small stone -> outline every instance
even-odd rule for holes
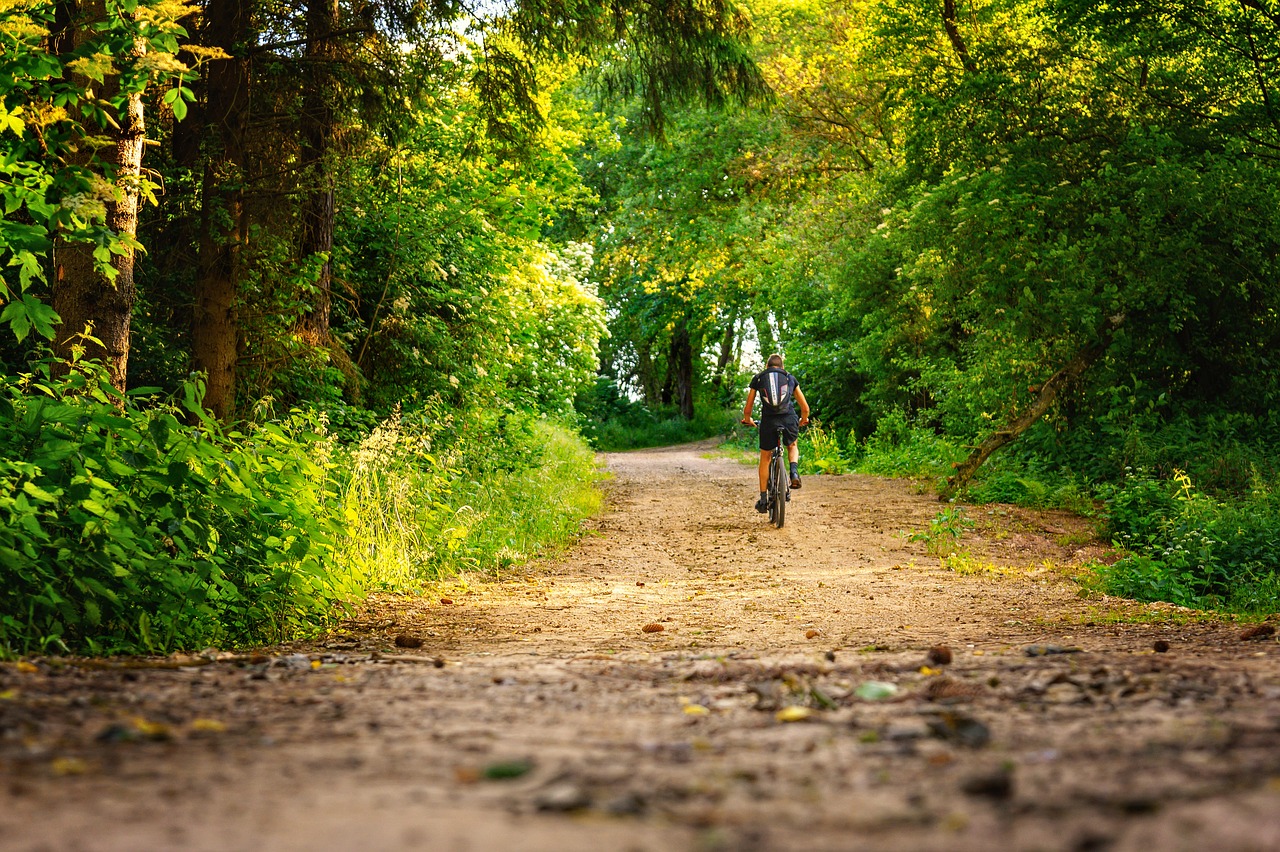
[[[561,812],[566,812],[584,809],[590,805],[590,798],[580,785],[571,781],[562,781],[551,784],[536,795],[534,799],[534,804],[538,811]]]
[[[835,662],[836,658],[835,650],[828,650],[825,654],[825,659],[829,662]]]
[[[933,718],[926,719],[926,723],[935,737],[964,745],[971,748],[981,748],[990,741],[990,730],[981,722],[965,714],[951,711],[936,714]]]
[[[953,658],[951,649],[946,644],[940,644],[931,648],[927,655],[927,659],[930,665],[947,665],[951,663]]]
[[[611,800],[604,805],[604,810],[608,813],[615,816],[637,816],[643,814],[647,807],[647,803],[643,795],[633,792],[629,792]]]
[[[439,602],[443,605],[451,605],[454,603],[452,599],[446,597],[442,597]]]
[[[820,631],[815,629],[811,629],[806,631],[805,635],[806,639],[812,639],[817,637],[821,635]]]
[[[961,785],[962,791],[968,795],[985,797],[1000,800],[1008,799],[1012,795],[1013,789],[1013,778],[1011,769],[1001,767],[993,771],[976,774],[964,780]]]
[[[1153,642],[1153,648],[1156,653],[1165,653],[1170,649],[1170,645],[1168,641],[1160,639]]]
[[[1044,694],[1045,700],[1050,703],[1065,705],[1079,703],[1085,699],[1085,695],[1079,686],[1073,683],[1061,682],[1048,686]]]
[[[1276,628],[1268,624],[1262,624],[1248,628],[1241,633],[1239,638],[1243,641],[1259,640],[1268,638],[1276,634]]]
[[[419,637],[408,634],[400,634],[395,637],[394,642],[396,647],[412,649],[422,648],[423,644],[423,639]]]

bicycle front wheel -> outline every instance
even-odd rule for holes
[[[770,518],[775,527],[782,528],[785,520],[787,490],[789,483],[786,470],[780,453],[775,453],[771,461],[769,486],[772,496]]]

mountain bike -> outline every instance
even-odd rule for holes
[[[777,442],[771,453],[767,483],[767,499],[769,518],[776,528],[782,528],[785,521],[786,504],[790,499],[790,477],[787,468],[787,449],[784,443],[784,431],[779,427],[777,434]]]

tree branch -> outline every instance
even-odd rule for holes
[[[977,68],[959,31],[956,21],[956,13],[955,0],[943,0],[943,23],[952,46],[964,69],[968,73],[975,73]]]
[[[1125,320],[1124,314],[1117,314],[1106,321],[1093,342],[1081,349],[1074,358],[1045,381],[1030,406],[1003,428],[996,431],[974,449],[968,458],[956,467],[956,473],[950,477],[939,495],[939,500],[947,500],[968,483],[977,470],[992,454],[1018,437],[1043,416],[1055,402],[1062,390],[1073,382],[1107,350],[1116,331]]]

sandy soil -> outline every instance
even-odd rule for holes
[[[854,476],[807,478],[781,531],[752,511],[754,470],[696,445],[610,456],[609,510],[564,558],[495,579],[453,582],[421,598],[378,599],[343,629],[314,644],[100,669],[49,659],[0,666],[0,848],[8,850],[513,850],[1280,849],[1280,648],[1273,634],[1243,639],[1244,625],[1195,620],[1170,608],[1080,598],[1072,567],[1103,554],[1081,518],[1002,507],[970,508],[979,525],[962,539],[965,573],[946,569],[908,534],[925,529],[940,505],[907,483]]]

